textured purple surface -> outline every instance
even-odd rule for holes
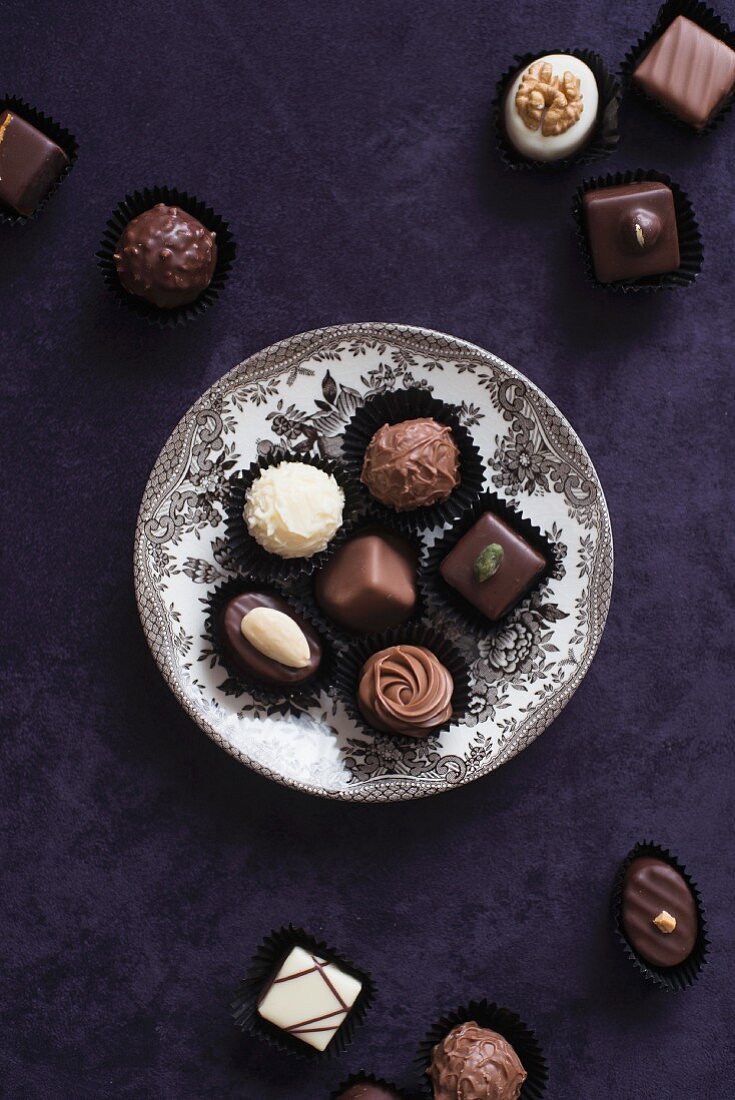
[[[596,48],[614,65],[655,14],[655,2],[587,0],[554,7],[473,0],[292,0],[60,5],[30,0],[3,15],[3,81],[76,132],[80,161],[39,222],[0,234],[3,310],[1,411],[6,509],[2,752],[2,1086],[12,1097],[147,1097],[317,1100],[360,1064],[408,1085],[416,1043],[433,1018],[476,994],[505,1003],[536,1025],[551,1064],[550,1098],[653,1099],[724,1096],[733,1072],[733,730],[727,684],[733,637],[732,387],[735,118],[705,142],[666,125],[639,103],[626,104],[622,148],[599,169],[645,166],[671,172],[693,198],[705,239],[705,269],[694,289],[633,301],[586,286],[567,209],[584,168],[552,179],[505,176],[489,147],[489,104],[496,77],[514,52],[566,42]],[[324,802],[287,791],[251,774],[215,747],[178,709],[150,659],[137,619],[131,584],[131,544],[138,503],[151,463],[177,419],[205,387],[243,357],[292,332],[347,320],[390,320],[433,327],[478,342],[525,371],[562,407],[589,449],[607,493],[616,541],[616,585],[607,632],[589,677],[556,724],[522,756],[477,785],[427,802],[372,808]],[[158,332],[117,308],[95,269],[94,253],[107,216],[124,192],[159,181],[189,189],[230,218],[241,247],[238,266],[220,303],[187,331]],[[380,996],[353,1047],[337,1065],[304,1068],[232,1033],[227,998],[261,935],[289,918],[331,941],[374,973]],[[694,990],[674,997],[643,986],[610,939],[607,892],[618,860],[643,837],[671,846],[694,873],[709,908],[712,962]]]

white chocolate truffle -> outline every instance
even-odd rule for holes
[[[360,994],[362,985],[355,977],[300,947],[294,947],[262,995],[257,1010],[260,1016],[274,1025],[320,1051],[325,1050],[343,1022]]]
[[[504,121],[506,133],[511,143],[522,156],[537,161],[548,161],[565,158],[574,154],[588,141],[596,124],[599,100],[598,88],[593,72],[583,61],[571,55],[554,54],[542,57],[520,70],[510,83],[504,106]],[[534,75],[545,65],[551,65],[551,84],[536,81]],[[565,95],[565,76],[569,72],[573,79],[572,96]],[[545,121],[549,116],[557,122],[552,133],[543,133],[552,127]],[[525,79],[527,84],[521,94],[521,105],[516,101]]]
[[[267,551],[283,558],[308,558],[324,550],[342,525],[344,502],[344,493],[333,476],[316,467],[297,461],[283,461],[279,465],[265,469],[254,482],[247,494],[244,512],[244,517],[250,534]]]

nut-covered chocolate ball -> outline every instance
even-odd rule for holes
[[[401,1095],[393,1089],[377,1083],[367,1081],[354,1084],[345,1091],[339,1095],[338,1100],[402,1100]]]
[[[429,1073],[433,1088],[435,1100],[518,1100],[527,1075],[513,1047],[499,1034],[470,1021],[457,1026],[434,1048]]]
[[[216,235],[195,218],[180,208],[160,203],[131,220],[124,230],[114,256],[118,276],[125,290],[163,309],[171,309],[194,301],[209,285],[214,273],[217,257]]]
[[[459,452],[449,427],[431,418],[418,418],[382,426],[373,436],[365,452],[361,479],[374,497],[386,506],[400,512],[439,503],[447,499],[459,483]]]

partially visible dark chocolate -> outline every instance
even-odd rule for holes
[[[735,87],[735,50],[694,21],[679,14],[656,40],[651,48],[633,71],[633,81],[645,92],[672,114],[695,129],[702,130],[732,94]]]
[[[648,180],[638,182],[589,190],[582,196],[588,243],[596,277],[602,283],[636,279],[676,271],[680,264],[679,240],[675,206],[672,191],[666,184]]]
[[[392,1088],[374,1082],[367,1081],[353,1084],[337,1095],[336,1100],[403,1100],[403,1096]]]
[[[340,546],[315,579],[315,599],[327,616],[352,633],[365,634],[379,633],[406,621],[415,610],[417,599],[416,576],[417,554],[407,540],[385,529],[372,528],[360,532]]]
[[[515,606],[543,572],[547,564],[544,556],[499,517],[490,512],[485,512],[444,558],[440,566],[440,573],[445,582],[456,590],[492,622],[497,622]],[[478,557],[492,544],[502,547],[502,559],[496,572],[485,580],[479,580],[475,568]]]
[[[234,597],[226,603],[219,617],[219,631],[222,643],[229,658],[248,678],[271,687],[282,688],[308,683],[318,672],[322,658],[322,647],[317,633],[307,621],[293,611],[287,602],[278,595],[264,590],[252,589]],[[260,607],[270,608],[281,612],[293,619],[303,632],[309,645],[309,664],[301,668],[289,667],[261,653],[242,635],[241,624],[244,616],[254,609]]]
[[[37,128],[20,117],[14,111],[7,109],[0,114],[0,201],[24,216],[32,215],[69,163],[68,155],[59,146]]]
[[[126,291],[162,309],[174,309],[193,301],[210,285],[218,258],[214,234],[197,219],[179,207],[159,203],[136,217],[125,227],[114,256],[115,264],[120,283]]]
[[[391,424],[385,423],[373,436],[365,452],[361,478],[371,494],[384,505],[399,513],[444,502],[460,482],[459,452],[450,427],[431,418],[422,417]]]
[[[623,881],[621,915],[623,931],[633,949],[652,965],[663,967],[673,967],[685,961],[693,951],[698,935],[699,923],[695,899],[685,879],[671,864],[652,856],[642,856],[635,859],[628,868]],[[669,916],[675,920],[675,927],[670,931],[665,930],[670,925]]]

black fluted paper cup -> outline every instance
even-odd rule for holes
[[[0,201],[0,224],[21,225],[37,218],[72,170],[78,155],[78,147],[76,139],[69,131],[50,116],[38,110],[22,98],[12,95],[5,95],[0,98],[0,116],[5,110],[9,110],[44,134],[63,150],[69,161],[53,183],[32,214],[28,215],[22,214]]]
[[[493,492],[485,492],[444,535],[439,538],[425,556],[421,569],[422,585],[430,601],[446,612],[467,631],[484,637],[494,634],[502,628],[507,616],[530,599],[534,593],[541,590],[550,577],[564,575],[560,549],[545,533],[505,500]],[[440,571],[441,562],[485,512],[491,512],[501,519],[545,558],[546,566],[544,570],[500,622],[492,622],[442,578]]]
[[[350,647],[341,654],[334,678],[335,687],[349,715],[367,734],[388,736],[408,746],[415,745],[417,739],[425,740],[461,723],[468,711],[471,698],[470,676],[466,659],[441,631],[419,623],[414,623],[395,628],[380,635],[354,641]],[[376,652],[395,645],[411,645],[427,648],[451,674],[454,686],[451,700],[452,714],[449,719],[419,737],[398,733],[386,733],[373,727],[361,710],[358,701],[358,691],[362,669],[366,661]]]
[[[351,540],[365,533],[387,533],[405,541],[412,547],[416,556],[416,603],[413,610],[401,626],[420,621],[423,617],[425,605],[423,579],[421,565],[424,552],[424,543],[422,535],[418,532],[410,533],[403,530],[395,522],[385,519],[378,521],[371,520],[369,514],[353,526],[342,545],[348,544]],[[320,569],[307,578],[302,578],[294,589],[303,605],[309,609],[309,616],[320,631],[339,649],[347,647],[356,640],[376,636],[382,632],[352,631],[329,616],[319,603],[316,592],[317,579]]]
[[[331,1059],[342,1053],[352,1041],[356,1028],[361,1024],[374,998],[375,990],[371,976],[347,958],[300,928],[289,925],[271,932],[259,946],[248,971],[230,1004],[231,1013],[235,1024],[240,1030],[263,1040],[280,1050],[311,1060]],[[339,969],[357,979],[363,986],[356,1000],[325,1050],[320,1051],[261,1017],[258,1012],[258,1007],[272,980],[292,949],[298,945],[318,958],[335,964]]]
[[[429,1031],[420,1046],[417,1061],[417,1067],[424,1093],[428,1098],[433,1095],[428,1073],[432,1058],[433,1049],[455,1028],[465,1023],[474,1022],[479,1026],[493,1031],[502,1036],[513,1048],[522,1064],[527,1076],[520,1093],[520,1100],[540,1100],[545,1094],[548,1078],[547,1063],[535,1034],[516,1013],[485,1000],[471,1001],[437,1021]]]
[[[702,128],[696,128],[676,116],[658,100],[642,89],[634,79],[634,72],[666,30],[677,17],[682,16],[697,24],[710,34],[724,42],[731,49],[735,50],[735,33],[725,21],[711,8],[700,0],[667,0],[660,9],[653,25],[628,52],[621,67],[621,76],[625,90],[630,89],[662,118],[691,134],[702,136],[713,132],[722,122],[731,110],[735,96],[735,88],[716,109]]]
[[[511,170],[555,170],[564,169],[576,164],[590,163],[610,155],[615,149],[619,141],[618,116],[621,96],[619,83],[600,56],[593,51],[584,49],[550,49],[516,56],[512,65],[503,73],[498,82],[493,106],[497,148],[504,165]],[[573,155],[548,161],[540,161],[525,157],[515,147],[507,134],[504,121],[505,100],[512,83],[519,73],[541,58],[552,54],[568,54],[580,60],[590,68],[597,84],[599,101],[595,126],[588,141]]]
[[[337,461],[310,455],[293,455],[279,448],[253,462],[247,470],[229,478],[224,505],[226,518],[225,529],[229,552],[242,572],[254,580],[272,580],[281,584],[293,582],[307,577],[323,565],[346,538],[364,510],[362,494],[346,468]],[[243,513],[250,488],[263,471],[282,462],[296,462],[315,467],[334,477],[344,494],[343,523],[324,550],[307,557],[283,558],[264,549],[250,533]]]
[[[429,390],[417,386],[379,394],[370,398],[356,410],[344,433],[342,447],[345,462],[353,477],[359,484],[366,450],[372,438],[381,427],[419,418],[429,418],[449,427],[459,452],[460,482],[445,501],[403,512],[398,512],[382,504],[363,486],[364,497],[369,501],[370,510],[375,519],[389,521],[405,532],[415,532],[455,520],[483,489],[485,469],[482,457],[469,431],[462,425],[458,408],[433,396]]]
[[[644,841],[637,844],[629,853],[618,870],[613,886],[611,907],[614,933],[626,956],[640,974],[649,982],[668,992],[678,992],[691,987],[699,977],[708,955],[709,945],[706,920],[700,892],[687,870],[669,850],[651,841]],[[679,873],[688,885],[694,899],[698,920],[698,933],[692,953],[681,963],[672,967],[657,966],[647,961],[632,945],[625,934],[622,921],[622,895],[624,879],[630,865],[636,859],[647,855],[667,863]]]
[[[98,262],[105,284],[119,304],[152,324],[162,328],[177,327],[204,314],[211,305],[216,302],[225,286],[236,256],[236,244],[227,222],[210,207],[189,193],[165,186],[158,186],[129,193],[117,206],[108,220],[97,254]],[[159,203],[178,207],[201,222],[208,230],[216,235],[217,257],[214,273],[209,284],[194,301],[171,309],[161,308],[130,293],[123,288],[117,272],[114,257],[122,235],[129,222]]]
[[[312,706],[318,705],[320,693],[328,689],[333,679],[335,670],[335,654],[332,644],[313,621],[310,611],[297,596],[271,584],[255,584],[246,578],[232,578],[217,585],[210,595],[201,599],[207,611],[202,638],[209,644],[199,659],[209,662],[211,668],[218,660],[227,673],[225,680],[216,687],[218,691],[227,696],[239,695],[245,690],[255,699],[268,706],[273,706],[272,713],[302,712]],[[228,601],[241,594],[250,590],[264,591],[283,599],[298,617],[312,624],[317,631],[322,648],[322,659],[314,676],[305,683],[275,687],[249,677],[229,656],[222,637],[221,616]]]
[[[371,1085],[385,1090],[389,1095],[397,1100],[408,1100],[406,1093],[398,1089],[396,1085],[370,1073],[359,1072],[350,1074],[330,1095],[330,1100],[341,1100],[347,1090],[357,1085]]]
[[[693,208],[687,194],[667,175],[651,169],[636,169],[585,180],[575,193],[572,206],[572,215],[576,224],[577,237],[588,277],[593,284],[608,291],[630,293],[692,286],[701,271],[703,260],[703,246],[699,228]],[[644,181],[660,182],[669,187],[673,195],[680,255],[680,265],[675,271],[659,275],[645,276],[641,278],[604,283],[597,279],[588,237],[582,197],[591,190],[624,185]]]

